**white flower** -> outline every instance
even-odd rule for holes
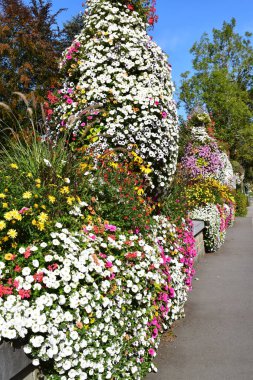
[[[36,258],[36,260],[33,260],[32,263],[34,267],[38,268],[39,266],[39,262]]]
[[[52,167],[52,165],[49,160],[45,159],[43,159],[43,160],[46,165],[46,166],[51,167]]]
[[[22,274],[23,276],[27,276],[31,273],[31,269],[29,267],[25,267],[24,269],[23,267]]]

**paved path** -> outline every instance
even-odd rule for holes
[[[165,336],[161,343],[156,362],[158,373],[148,375],[144,380],[253,380],[253,206],[250,206],[247,218],[237,218],[234,227],[229,229],[226,242],[222,248],[215,254],[209,254],[201,259],[197,267],[197,275],[198,281],[194,281],[194,288],[186,305],[186,318],[178,323],[174,331],[177,337],[173,342],[169,343]]]

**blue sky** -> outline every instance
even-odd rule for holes
[[[180,83],[180,74],[185,71],[191,70],[191,63],[192,57],[189,51],[195,41],[199,41],[201,35],[205,32],[211,34],[213,28],[221,29],[223,21],[230,21],[233,16],[237,21],[237,30],[241,35],[246,31],[253,32],[253,0],[157,0],[157,11],[159,19],[152,33],[155,40],[169,56],[169,60],[173,68],[173,79],[178,87]],[[82,0],[52,0],[54,10],[64,7],[69,8],[58,17],[60,23],[70,19],[80,11],[82,11]]]

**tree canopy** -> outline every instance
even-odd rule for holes
[[[193,59],[192,63],[194,72],[191,76],[189,71],[182,74],[182,80],[180,90],[180,99],[184,104],[187,111],[189,112],[197,105],[203,105],[212,116],[215,121],[215,134],[217,138],[225,142],[228,146],[232,158],[238,159],[246,165],[251,165],[252,161],[252,151],[253,125],[252,127],[253,87],[252,77],[253,71],[253,56],[252,37],[251,33],[247,32],[242,36],[235,31],[236,25],[236,21],[233,17],[230,22],[224,22],[221,30],[217,29],[213,29],[212,38],[205,32],[202,36],[199,42],[195,42],[190,51],[193,55]],[[247,136],[247,144],[244,137]]]

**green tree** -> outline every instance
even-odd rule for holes
[[[215,131],[216,137],[229,145],[231,157],[241,160],[248,160],[251,151],[244,152],[242,148],[242,139],[246,132],[253,137],[252,116],[253,99],[252,95],[253,81],[253,51],[251,39],[252,35],[246,32],[244,36],[240,36],[235,30],[237,20],[233,19],[228,23],[224,22],[221,30],[213,29],[212,39],[205,32],[199,42],[194,43],[190,51],[194,57],[192,62],[194,71],[193,76],[188,72],[183,73],[180,90],[180,98],[188,112],[192,110],[196,105],[204,105],[215,121]],[[250,149],[250,145],[243,144],[245,148]]]
[[[62,50],[63,50],[70,46],[74,39],[81,31],[84,25],[83,22],[83,14],[79,13],[78,14],[72,17],[72,19],[63,24],[62,37],[61,39],[62,43]]]

